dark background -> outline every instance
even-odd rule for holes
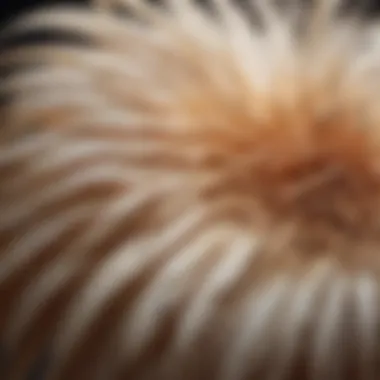
[[[16,17],[20,14],[39,7],[43,7],[44,5],[67,4],[85,4],[90,0],[0,0],[0,27],[7,23],[11,20]]]

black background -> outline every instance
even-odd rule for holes
[[[28,11],[45,5],[66,4],[86,4],[89,0],[0,0],[0,27],[7,23],[11,20],[19,15]]]

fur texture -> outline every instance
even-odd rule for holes
[[[6,379],[23,380],[40,356],[49,352],[46,379],[221,380],[335,380],[346,379],[369,380],[379,378],[380,180],[380,25],[351,16],[340,16],[340,1],[315,1],[311,8],[295,0],[276,5],[273,1],[251,1],[244,10],[226,0],[214,0],[212,13],[187,0],[167,0],[163,9],[138,0],[98,1],[91,10],[45,10],[14,23],[3,35],[0,64],[3,69],[0,150],[0,337],[7,357]],[[45,43],[24,40],[34,34],[45,35]],[[134,15],[132,19],[120,15],[123,9]]]

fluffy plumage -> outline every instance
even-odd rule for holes
[[[225,0],[214,0],[211,14],[190,0],[166,0],[164,9],[136,0],[98,1],[92,10],[49,10],[28,16],[12,26],[3,34],[0,62],[5,77],[0,88],[5,101],[1,109],[0,168],[0,332],[7,359],[6,377],[13,380],[21,380],[43,353],[49,352],[46,379],[223,380],[305,380],[374,379],[380,376],[378,361],[379,346],[380,114],[380,25],[339,14],[340,1],[316,1],[312,9],[295,0],[281,6],[271,1],[251,1],[245,11]],[[45,42],[25,41],[25,36],[45,34]],[[120,15],[123,8],[134,15],[132,19]]]

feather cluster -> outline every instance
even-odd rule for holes
[[[227,0],[212,0],[212,12],[190,0],[166,0],[161,8],[141,0],[97,1],[87,9],[50,9],[31,14],[8,26],[0,40],[0,121],[0,341],[5,355],[4,379],[23,380],[46,354],[43,380],[254,380],[370,380],[379,378],[380,328],[380,24],[340,12],[341,1],[320,0],[307,7],[303,1],[248,1],[244,9]]]

